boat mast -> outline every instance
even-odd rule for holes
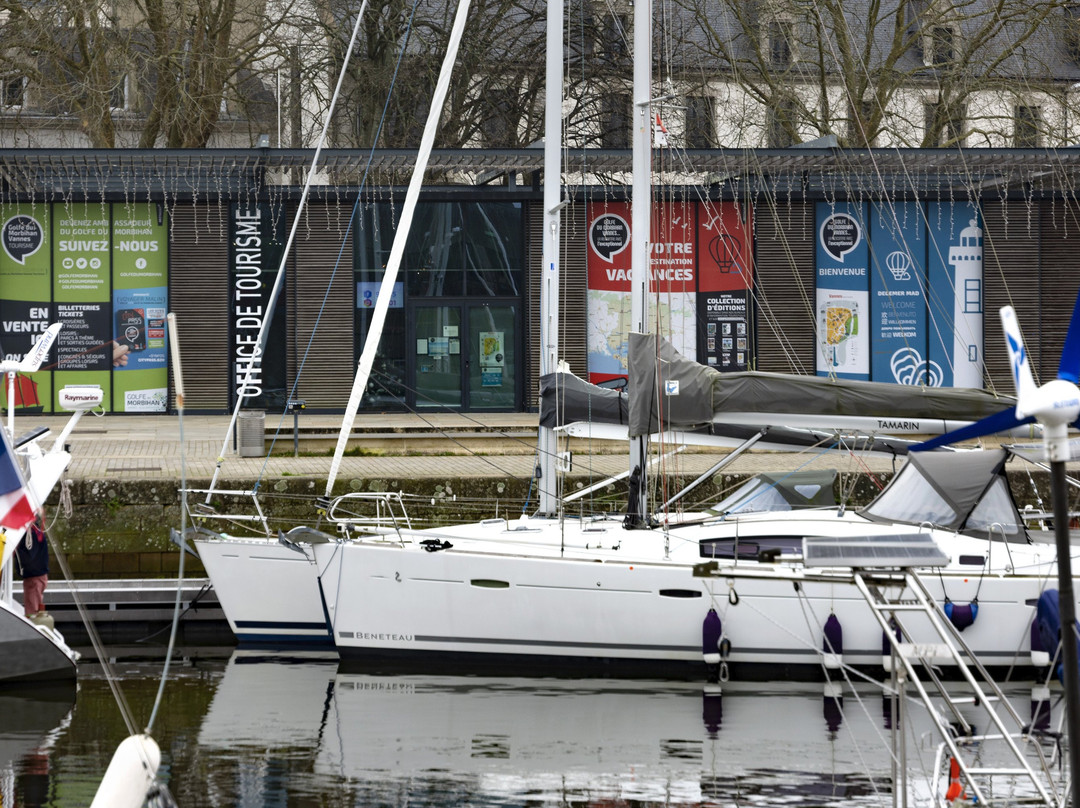
[[[560,234],[562,201],[561,162],[563,23],[564,17],[563,0],[550,0],[547,4],[544,173],[544,230],[542,250],[543,268],[540,295],[541,324],[541,346],[540,377],[557,372],[559,349]],[[538,460],[536,475],[539,493],[539,514],[554,516],[558,506],[556,462],[557,441],[554,429],[540,425],[538,431]]]
[[[247,389],[255,373],[261,366],[262,358],[278,299],[284,283],[286,269],[294,240],[299,228],[304,210],[318,166],[322,151],[328,137],[329,129],[355,45],[369,0],[363,0],[359,9],[330,103],[326,111],[320,133],[289,234],[283,249],[280,262],[265,310],[266,314],[258,332],[254,349],[243,370],[243,374],[237,390]],[[210,504],[228,448],[235,430],[239,413],[248,396],[238,393],[215,468],[206,495],[205,504]]]
[[[359,406],[368,382],[381,337],[390,301],[403,257],[413,217],[448,90],[458,50],[466,23],[470,0],[459,0],[447,47],[408,187],[370,322],[368,332],[360,358],[333,456],[324,496],[330,497]]]
[[[651,233],[651,121],[651,28],[652,0],[638,0],[634,5],[633,113],[631,242],[632,246],[631,281],[631,332],[647,333],[648,295],[648,268]],[[627,515],[627,526],[636,526],[647,520],[646,501],[647,435],[630,439],[630,498]]]

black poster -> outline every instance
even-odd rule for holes
[[[270,311],[270,298],[281,261],[285,239],[281,208],[272,209],[269,205],[233,205],[230,211],[230,357],[232,385],[230,401],[234,407],[238,396],[243,396],[243,408],[250,409],[282,410],[288,394],[285,365],[286,329],[284,282],[274,309]],[[261,355],[259,351],[260,335],[269,318]]]
[[[750,358],[750,332],[748,294],[744,289],[733,291],[705,292],[698,293],[699,326],[702,330],[699,336],[699,348],[703,349],[703,357],[700,362],[723,372],[744,371],[748,369]]]

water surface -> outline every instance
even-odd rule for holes
[[[181,808],[320,806],[621,806],[640,808],[677,805],[891,806],[891,705],[874,686],[845,687],[840,698],[825,698],[822,685],[726,684],[720,687],[680,682],[339,674],[333,655],[271,655],[244,651],[207,653],[188,649],[176,662],[153,733],[162,750],[162,776]],[[75,689],[31,693],[0,693],[0,806],[88,806],[116,745],[128,734],[100,665],[84,663]],[[148,719],[159,680],[160,660],[116,662],[120,686],[140,723]],[[908,715],[908,770],[930,766],[934,752],[928,716],[913,709]]]

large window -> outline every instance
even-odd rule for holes
[[[783,69],[791,66],[793,61],[793,51],[794,27],[792,22],[787,20],[775,20],[769,23],[768,34],[769,62],[772,67]]]
[[[687,148],[714,148],[716,144],[716,136],[714,119],[715,111],[715,99],[710,96],[687,96],[686,101],[686,111],[685,144]]]
[[[1015,108],[1014,117],[1014,147],[1019,148],[1038,148],[1040,144],[1040,133],[1042,121],[1041,108],[1033,106],[1020,105]]]
[[[796,141],[793,133],[797,124],[796,102],[788,96],[780,96],[774,103],[766,109],[766,139],[768,148],[785,148],[793,145]]]
[[[424,353],[422,362],[414,357],[418,324],[414,318],[437,311],[426,305],[438,299],[447,311],[468,301],[481,301],[499,298],[520,304],[524,279],[523,207],[519,202],[484,201],[422,202],[417,206],[365,398],[365,406],[384,409],[403,406],[418,396],[419,385],[409,380],[415,373],[426,372],[425,383],[444,378],[432,375],[434,364],[459,362],[452,350],[465,335],[465,322],[457,322],[458,334],[446,345],[445,358],[437,351]],[[362,351],[401,213],[401,204],[375,203],[362,208],[355,236],[357,356]],[[440,406],[477,405],[478,401],[440,401]],[[444,368],[440,371],[460,373],[462,368]],[[501,390],[516,390],[508,381]],[[443,336],[441,320],[435,336]],[[495,385],[479,385],[486,392]],[[484,379],[493,379],[491,372]]]
[[[621,93],[611,93],[604,96],[601,103],[601,147],[611,149],[624,149],[630,147],[630,134],[632,117],[631,100],[630,95]]]
[[[927,34],[927,40],[924,46],[924,60],[927,65],[939,68],[946,68],[956,60],[957,41],[956,32],[950,25],[937,25],[930,28]]]
[[[25,103],[25,96],[26,78],[23,76],[13,76],[9,75],[4,77],[0,78],[0,107],[7,109],[13,109],[22,107]]]
[[[964,146],[965,111],[961,105],[948,105],[942,102],[924,104],[924,122],[926,134],[923,145],[929,147],[950,146]]]

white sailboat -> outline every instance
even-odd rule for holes
[[[1053,548],[1029,544],[999,468],[1004,456],[976,458],[941,469],[930,462],[908,464],[883,497],[863,513],[772,514],[668,521],[651,517],[641,479],[647,466],[645,439],[655,430],[707,425],[742,409],[727,402],[715,409],[721,374],[682,359],[668,346],[641,335],[631,335],[631,500],[627,514],[569,518],[551,503],[532,518],[489,520],[447,529],[385,532],[312,545],[332,640],[345,662],[362,665],[458,665],[473,671],[599,670],[606,673],[702,676],[703,654],[716,657],[716,639],[725,640],[721,657],[740,676],[821,675],[824,622],[833,613],[844,630],[843,662],[861,666],[882,666],[882,632],[856,593],[811,583],[793,591],[790,577],[754,581],[694,580],[693,566],[718,554],[768,570],[771,562],[759,560],[759,551],[785,552],[809,536],[861,537],[886,543],[899,535],[926,535],[950,557],[930,582],[937,599],[966,607],[975,602],[978,617],[965,635],[975,653],[990,665],[1031,667],[1030,632],[1035,602],[1055,568]],[[846,409],[900,423],[928,405],[930,394],[914,388],[754,375],[759,399],[806,404],[821,396],[829,401],[797,424],[804,429],[836,430],[836,402],[850,396]],[[633,233],[649,232],[650,10],[646,3],[635,6],[635,173]],[[648,241],[636,238],[634,321],[644,328]],[[972,391],[939,391],[948,412],[979,397]],[[702,633],[711,612],[723,619],[710,651]],[[967,493],[940,494],[950,481],[962,480]],[[790,424],[791,410],[774,416]],[[941,421],[934,432],[953,428]],[[898,403],[910,395],[910,410]]]
[[[189,535],[213,584],[224,613],[235,635],[243,643],[271,645],[332,645],[320,597],[311,545],[337,538],[307,526],[299,526],[276,542],[270,536],[242,537],[198,528]],[[467,17],[469,0],[459,0],[448,44],[390,254],[369,327],[372,335],[381,333],[427,165]],[[381,532],[402,517],[399,498],[392,494],[351,494],[326,504],[328,518],[344,529]],[[368,340],[360,359],[327,482],[326,494],[329,498],[374,360],[379,341],[377,336]],[[352,505],[372,504],[376,512],[373,520],[358,517]],[[360,9],[350,46],[355,42],[366,3]],[[320,146],[328,127],[333,107],[333,101],[327,114]],[[319,153],[317,149],[308,181],[313,177]],[[384,522],[385,509],[392,510],[390,522]],[[342,79],[348,66],[348,53],[342,67]]]
[[[977,598],[980,617],[969,630],[975,650],[993,663],[1031,665],[1030,629],[1035,602],[1054,566],[1050,548],[1029,545],[1000,469],[1003,458],[972,462],[963,473],[912,464],[883,499],[860,515],[843,509],[820,513],[668,520],[651,517],[641,484],[627,513],[567,517],[556,494],[554,427],[541,418],[539,513],[519,520],[494,519],[447,529],[413,530],[406,522],[356,519],[352,506],[364,500],[390,506],[388,495],[347,495],[329,504],[325,532],[300,526],[277,542],[204,532],[193,537],[234,631],[243,643],[333,642],[347,661],[382,664],[460,664],[477,670],[536,670],[537,665],[604,672],[703,675],[702,627],[712,607],[722,618],[727,663],[742,675],[821,674],[823,623],[835,611],[845,629],[844,662],[881,667],[881,634],[860,602],[827,586],[809,586],[796,598],[789,582],[732,585],[692,580],[693,565],[727,552],[740,563],[756,564],[759,549],[788,550],[805,535],[885,537],[928,532],[950,555],[951,564],[936,575],[937,598],[965,606]],[[639,479],[647,463],[642,439],[658,429],[681,430],[721,422],[753,423],[752,404],[767,399],[805,408],[815,398],[821,405],[798,420],[791,406],[756,418],[798,424],[799,429],[762,429],[751,441],[769,434],[817,440],[841,426],[830,414],[859,412],[876,433],[901,424],[917,432],[945,432],[958,424],[941,414],[933,425],[923,417],[936,410],[962,422],[980,418],[1002,403],[974,391],[937,391],[820,379],[737,373],[746,390],[716,405],[713,371],[680,358],[670,348],[639,335],[632,337],[632,427],[636,447],[631,463]],[[557,331],[552,313],[558,297],[559,150],[552,147],[545,188],[543,360],[547,380],[556,375]],[[424,149],[430,147],[441,102],[437,95],[382,286],[392,289],[423,170]],[[637,110],[642,122],[649,122],[649,4],[639,4],[635,26]],[[381,292],[326,489],[329,495],[379,338]],[[641,124],[635,147],[635,232],[648,232],[650,125]],[[562,10],[557,2],[549,5],[549,87],[560,87]],[[951,478],[962,479],[969,490],[943,511],[930,495]],[[546,144],[560,141],[559,98],[551,93]],[[647,239],[637,239],[635,259],[642,291],[646,285]],[[557,387],[554,420],[558,423],[567,397]],[[650,404],[664,388],[662,423]],[[758,615],[746,604],[762,601],[769,607]],[[644,292],[635,319],[644,326]],[[739,388],[728,375],[723,390]],[[446,82],[452,57],[443,65]]]
[[[0,683],[37,682],[74,679],[79,654],[67,646],[62,635],[51,626],[24,616],[22,606],[13,597],[13,553],[25,534],[24,528],[0,533]],[[94,387],[65,387],[59,394],[60,405],[74,413],[50,448],[39,446],[47,435],[47,431],[34,432],[21,439],[14,436],[14,408],[10,406],[5,438],[15,455],[14,460],[22,466],[28,498],[36,509],[46,500],[71,462],[71,456],[64,448],[66,440],[85,411],[99,405],[103,399],[101,389]],[[21,361],[0,363],[0,372],[8,374],[8,402],[13,402],[14,373],[35,373],[47,357],[61,325],[52,324]]]

